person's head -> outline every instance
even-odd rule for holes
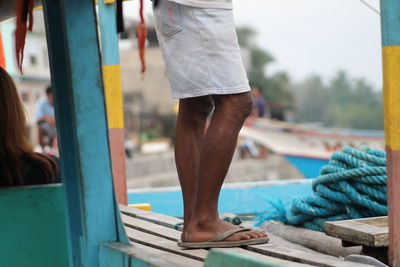
[[[35,162],[40,166],[45,176],[51,181],[57,171],[52,162],[47,157],[34,153],[28,138],[26,117],[24,109],[15,85],[12,79],[4,69],[0,67],[0,153],[0,187],[7,186],[23,185],[22,175],[20,170],[21,160],[22,157]]]
[[[254,98],[257,98],[261,96],[261,92],[259,88],[260,87],[254,86],[253,85],[251,92]]]
[[[46,95],[48,100],[51,105],[53,105],[54,102],[53,93],[51,86],[48,86],[46,89]]]

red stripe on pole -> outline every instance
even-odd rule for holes
[[[127,205],[127,190],[126,177],[125,154],[124,142],[125,130],[123,129],[109,129],[109,138],[112,169],[115,192],[117,197],[118,203],[122,204]]]
[[[389,177],[388,182],[388,195],[389,217],[389,241],[390,245],[389,250],[389,262],[391,262],[391,266],[395,267],[400,266],[400,200],[400,165],[397,163],[400,162],[400,151],[394,151],[388,146],[386,147],[387,157],[387,172]]]

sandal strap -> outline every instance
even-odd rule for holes
[[[211,240],[207,241],[210,242],[218,242],[223,240],[231,236],[236,233],[247,231],[249,231],[249,228],[237,228],[239,229],[235,229],[229,230],[225,232]]]

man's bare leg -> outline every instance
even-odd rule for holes
[[[184,219],[185,223],[182,241],[204,241],[209,240],[226,231],[238,227],[222,221],[218,217],[218,197],[235,149],[238,135],[244,121],[251,111],[251,97],[249,93],[213,97],[215,105],[215,111],[210,125],[206,134],[204,135],[205,120],[204,116],[207,112],[197,112],[206,110],[196,108],[205,103],[203,98],[182,99],[180,103],[181,107],[178,118],[176,155],[178,168],[184,200],[185,210]],[[233,235],[225,240],[240,240],[267,236],[265,232],[259,231],[248,231]]]
[[[213,101],[211,96],[205,96],[203,97],[189,98],[180,100],[176,132],[175,157],[178,174],[182,190],[184,203],[184,228],[187,228],[187,222],[189,222],[196,198],[197,188],[198,174],[201,145],[205,132],[206,121],[213,109]]]

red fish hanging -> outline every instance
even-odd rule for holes
[[[147,37],[147,30],[144,18],[143,11],[144,5],[143,0],[140,0],[140,12],[139,10],[140,16],[140,22],[137,28],[137,32],[138,44],[139,54],[142,66],[141,71],[142,74],[144,74],[146,70],[145,55],[145,44]]]
[[[16,18],[15,41],[15,49],[17,65],[22,75],[22,64],[24,55],[24,51],[26,35],[27,31],[32,31],[33,23],[33,13],[32,15],[34,4],[34,0],[17,0],[16,9],[16,14],[17,18]]]
[[[6,62],[4,50],[2,38],[1,31],[0,33],[0,67],[4,69],[6,68]]]

